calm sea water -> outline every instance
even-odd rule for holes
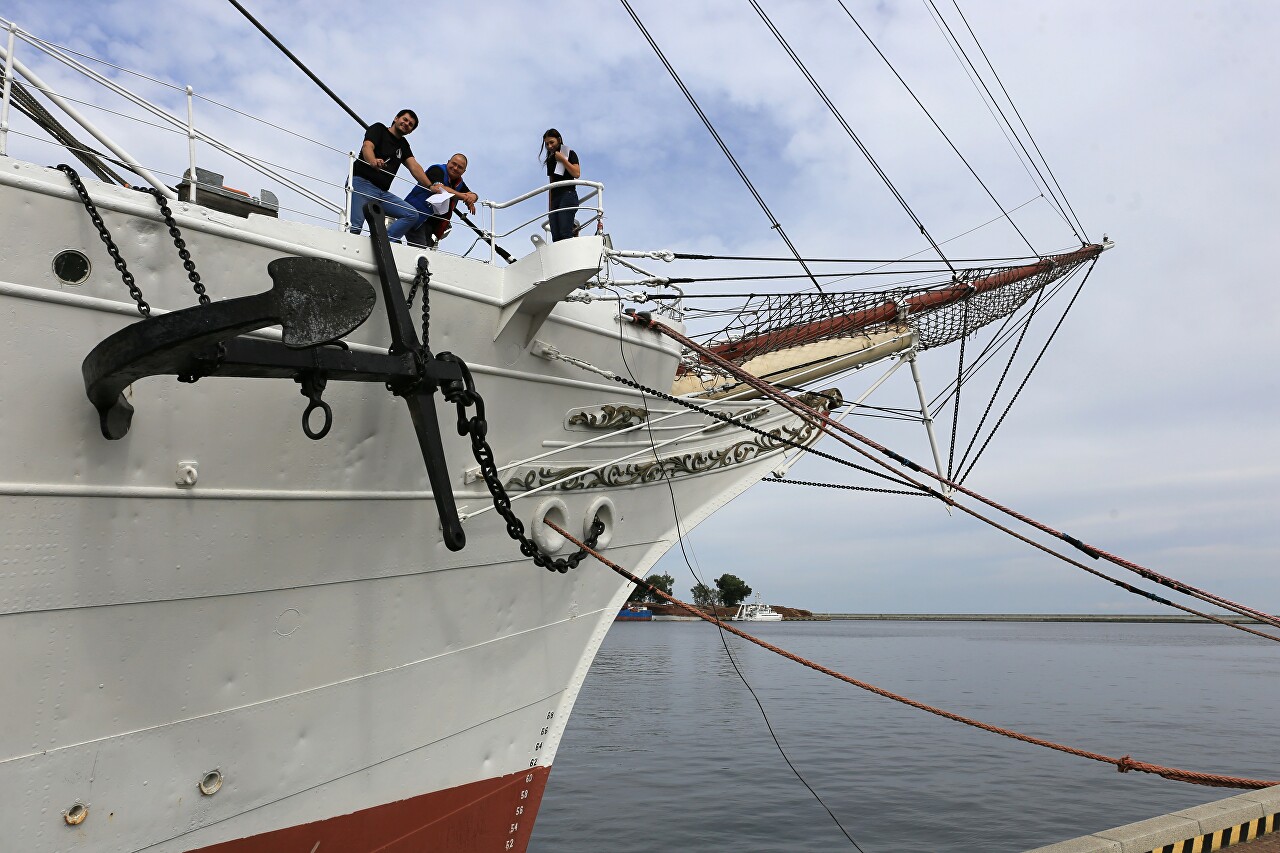
[[[860,679],[958,713],[1092,751],[1196,770],[1280,780],[1280,646],[1217,625],[829,622],[750,625],[764,639]],[[597,853],[601,851],[827,851],[852,848],[831,819],[788,768],[713,626],[702,623],[632,623],[613,626],[581,694],[557,757],[529,850],[535,853]],[[739,669],[762,703],[785,752],[865,851],[1021,851],[1232,795],[1238,791],[1199,787],[1134,773],[998,737],[894,703],[810,671],[733,637],[726,637]]]

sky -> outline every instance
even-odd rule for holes
[[[966,485],[1035,518],[1152,569],[1270,612],[1280,611],[1280,448],[1276,378],[1280,301],[1267,258],[1277,223],[1276,111],[1280,6],[1267,2],[969,2],[960,5],[1090,240],[1113,239],[1046,355]],[[365,120],[388,122],[401,107],[413,107],[424,120],[410,140],[423,164],[466,152],[469,182],[482,198],[504,200],[541,184],[540,134],[554,125],[581,157],[584,177],[606,182],[607,227],[617,247],[747,255],[784,255],[783,244],[618,1],[408,3],[397,12],[328,1],[249,0],[244,4]],[[687,546],[702,577],[736,573],[771,603],[834,612],[1151,612],[1157,608],[931,501],[762,483],[691,533]],[[926,248],[920,233],[745,0],[634,0],[633,6],[800,251],[810,257],[899,258]],[[275,164],[311,177],[308,186],[334,200],[362,131],[227,3],[204,0],[5,1],[0,15],[51,41],[195,91],[197,124]],[[932,235],[955,257],[1025,255],[1027,246],[835,0],[761,0],[762,6]],[[1047,201],[985,106],[924,3],[846,2],[848,8],[941,127],[1039,253],[1071,248],[1080,241]],[[146,164],[176,175],[187,163],[184,137],[131,124],[97,107],[129,111],[22,45],[17,52],[57,90],[92,104],[84,109]],[[850,425],[912,458],[929,458],[922,427],[856,419]],[[932,397],[956,372],[955,346],[922,354],[923,380]],[[819,459],[794,467],[795,479],[868,485],[870,481]],[[264,179],[202,147],[198,158],[255,195]],[[992,376],[965,387],[960,446],[980,415]],[[62,160],[48,144],[14,134],[9,152],[40,163]],[[185,113],[182,92],[131,77],[140,94]],[[678,550],[659,564],[685,595],[694,581]],[[887,384],[883,404],[906,404],[914,392],[904,370]],[[290,218],[328,215],[292,194],[280,193]],[[654,270],[673,275],[724,274],[689,263]],[[276,128],[253,123],[205,98],[272,121]],[[936,5],[951,26],[964,27],[950,1]],[[851,397],[869,380],[853,377],[839,386]]]

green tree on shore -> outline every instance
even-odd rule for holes
[[[719,601],[728,607],[736,606],[752,594],[752,589],[741,579],[734,575],[725,573],[714,581],[719,594]]]
[[[669,595],[673,595],[674,578],[667,574],[653,574],[645,578],[645,582]],[[628,601],[635,602],[658,600],[645,587],[637,586],[630,595]]]
[[[718,602],[718,594],[715,589],[703,583],[699,582],[691,589],[694,605],[697,607],[707,609],[713,608]]]

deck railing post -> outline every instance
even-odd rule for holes
[[[9,115],[11,96],[11,86],[13,70],[13,57],[16,25],[10,21],[8,28],[7,46],[3,82],[2,106],[0,104],[0,155],[7,155],[7,137],[9,126]]]
[[[354,171],[355,155],[354,151],[348,151],[348,175],[345,190],[345,201],[340,219],[343,230],[350,231],[350,215],[352,200]]]
[[[186,87],[187,103],[187,126],[189,162],[188,201],[193,205],[197,203],[196,138],[193,115],[193,87],[189,85]]]

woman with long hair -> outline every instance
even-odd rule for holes
[[[542,147],[542,158],[547,170],[548,184],[580,179],[581,171],[576,152],[566,147],[559,131],[551,127],[543,134]],[[580,202],[574,184],[551,189],[548,198],[551,238],[553,242],[576,236],[574,217]]]

